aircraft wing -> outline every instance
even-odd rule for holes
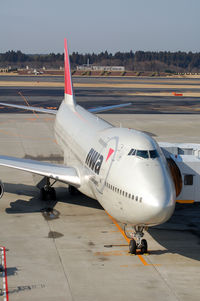
[[[9,167],[36,174],[48,177],[56,180],[61,181],[74,186],[79,187],[80,185],[80,179],[77,172],[75,168],[62,165],[59,165],[43,162],[32,160],[24,159],[13,157],[4,156],[0,156],[0,166],[4,166]]]
[[[4,103],[0,102],[0,105],[10,107],[27,110],[31,111],[35,112],[34,111],[38,112],[51,114],[55,115],[57,114],[57,110],[48,109],[36,107],[29,106],[19,105]],[[88,109],[89,112],[93,113],[97,113],[105,111],[108,111],[116,108],[120,108],[124,107],[129,106],[133,103],[124,103],[126,104],[113,105],[109,106],[105,106],[93,108]]]
[[[29,106],[17,105],[13,104],[3,103],[0,102],[0,105],[10,107],[21,109],[32,111],[40,112],[45,113],[52,114],[56,115],[57,111],[58,110],[47,109],[36,107]]]
[[[97,113],[110,110],[117,108],[118,108],[124,107],[129,106],[133,103],[127,103],[123,104],[115,105],[107,106],[99,107],[88,109],[88,111],[93,113]]]

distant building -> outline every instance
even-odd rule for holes
[[[5,72],[9,72],[9,68],[0,68],[0,72],[7,73]]]
[[[100,66],[90,65],[86,64],[88,65],[81,65],[76,67],[77,70],[84,71],[123,71],[121,72],[125,71],[125,67],[123,66]]]

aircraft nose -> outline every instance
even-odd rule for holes
[[[147,178],[143,178],[144,182],[144,187],[145,187],[144,191],[143,203],[145,215],[145,219],[148,220],[148,225],[153,225],[160,224],[166,222],[170,218],[174,211],[175,205],[175,191],[173,183],[171,178],[167,171],[160,166],[154,166],[154,173],[148,173],[148,182]]]
[[[165,222],[171,217],[173,213],[175,208],[175,204],[174,197],[171,195],[163,193],[163,195],[158,197],[159,196],[149,196],[147,200],[146,201],[144,200],[145,209],[146,215],[148,219],[148,224],[157,225],[155,224],[160,224]]]

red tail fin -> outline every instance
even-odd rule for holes
[[[64,72],[65,80],[65,102],[70,105],[75,105],[75,101],[73,95],[73,89],[71,75],[70,64],[68,50],[67,44],[67,40],[65,38],[64,41],[64,64],[65,68]]]

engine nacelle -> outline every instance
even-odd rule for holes
[[[0,180],[0,197],[1,199],[4,193],[4,186],[2,182]]]
[[[181,193],[182,187],[182,178],[180,170],[175,161],[170,157],[171,158],[166,158],[167,160],[168,165],[171,172],[172,177],[175,187],[176,193],[176,197]]]

